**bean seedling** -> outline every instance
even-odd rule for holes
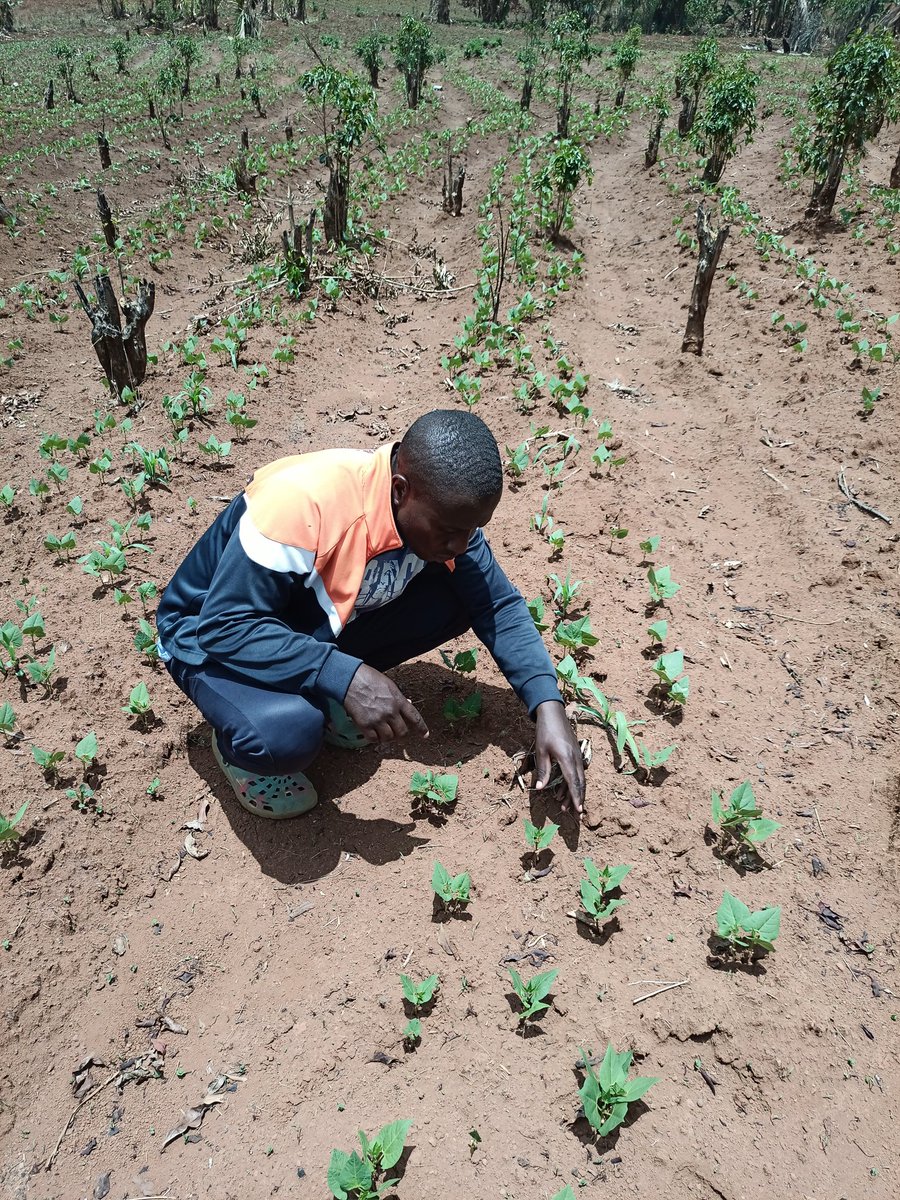
[[[75,751],[75,755],[82,764],[85,771],[88,771],[97,758],[98,752],[98,743],[95,731],[91,731],[76,743]]]
[[[17,828],[24,816],[30,802],[26,800],[15,814],[9,819],[0,816],[0,842],[17,840],[21,836]]]
[[[683,705],[687,700],[689,693],[689,677],[683,673],[684,669],[684,656],[682,651],[676,650],[661,655],[652,665],[651,669],[657,675],[658,681],[654,688],[660,695],[676,704]]]
[[[671,580],[671,569],[668,565],[657,568],[651,566],[648,570],[647,575],[649,587],[651,605],[656,606],[673,597],[680,589],[681,585]]]
[[[54,779],[58,774],[59,764],[65,759],[65,751],[57,750],[47,751],[33,744],[32,753],[35,762],[48,779]]]
[[[466,905],[470,902],[471,879],[467,871],[452,877],[443,865],[437,862],[434,868],[431,884],[432,890],[448,911],[453,912]]]
[[[522,1010],[519,1014],[519,1024],[523,1025],[531,1018],[546,1010],[549,1006],[545,999],[549,992],[558,974],[558,970],[554,969],[534,975],[526,984],[516,970],[510,967],[509,973],[514,991],[522,1005]]]
[[[404,997],[409,1004],[417,1011],[430,1003],[439,989],[439,978],[437,974],[432,974],[419,983],[415,982],[410,976],[401,973],[400,978]]]
[[[712,792],[711,804],[713,820],[719,825],[726,836],[755,853],[757,847],[781,827],[780,823],[762,816],[762,809],[758,806],[750,780],[745,780],[732,791],[727,804],[723,804],[723,796],[716,791]]]
[[[450,774],[435,774],[430,771],[421,772],[417,771],[412,774],[409,791],[422,806],[426,801],[430,801],[437,806],[441,807],[452,804],[457,799],[458,776]]]
[[[477,662],[477,648],[457,652],[452,659],[444,650],[440,651],[441,657],[445,665],[453,672],[462,675],[471,673],[475,671]]]
[[[647,629],[647,633],[650,639],[652,645],[660,645],[664,643],[668,632],[668,622],[662,619],[652,623]]]
[[[725,941],[732,950],[769,952],[775,950],[774,943],[780,932],[781,907],[767,907],[753,912],[741,901],[726,890],[723,899],[717,911],[717,936]]]
[[[560,826],[548,821],[543,827],[536,827],[529,819],[523,818],[526,843],[531,851],[534,860],[550,845]]]
[[[397,1184],[397,1179],[378,1181],[378,1177],[396,1165],[403,1153],[406,1137],[412,1124],[412,1120],[398,1120],[383,1127],[370,1143],[363,1130],[358,1132],[362,1151],[361,1155],[354,1150],[349,1154],[337,1149],[332,1150],[327,1177],[327,1181],[334,1200],[377,1200]]]
[[[586,649],[597,644],[600,639],[591,632],[590,616],[586,615],[578,620],[567,622],[560,622],[554,632],[554,641],[572,651],[576,651]]]
[[[421,1021],[417,1018],[411,1018],[404,1029],[402,1037],[405,1044],[408,1048],[414,1047],[415,1043],[421,1040]]]
[[[454,697],[448,697],[443,706],[442,713],[446,720],[452,724],[459,722],[469,722],[480,716],[482,708],[482,693],[474,692],[461,701]]]
[[[612,916],[618,908],[626,904],[627,900],[611,898],[611,893],[619,889],[624,879],[633,868],[629,865],[611,867],[607,866],[600,871],[591,859],[587,857],[583,864],[588,877],[582,880],[580,892],[584,912],[590,918],[595,928]]]
[[[132,716],[144,716],[152,710],[152,705],[146,685],[142,680],[130,690],[129,703],[122,707],[122,711]]]
[[[633,1058],[633,1051],[617,1053],[609,1042],[598,1072],[593,1071],[590,1061],[590,1055],[581,1050],[582,1063],[585,1071],[585,1080],[579,1092],[585,1116],[598,1136],[602,1137],[618,1127],[626,1119],[629,1105],[640,1099],[659,1078],[638,1076],[629,1081],[628,1075]]]
[[[15,713],[10,702],[4,702],[0,707],[0,732],[7,735],[12,733],[15,727],[16,721]]]

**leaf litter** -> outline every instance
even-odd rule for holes
[[[233,1092],[246,1073],[244,1064],[238,1064],[217,1076],[209,1086],[206,1093],[196,1105],[182,1112],[182,1120],[170,1129],[163,1140],[162,1146],[163,1150],[174,1141],[200,1127],[207,1111],[226,1100],[228,1092]]]

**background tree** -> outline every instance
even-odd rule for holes
[[[384,65],[381,53],[382,49],[389,43],[389,39],[383,35],[373,33],[363,38],[356,44],[355,52],[369,73],[369,81],[372,88],[377,89],[379,85],[379,72]]]
[[[657,162],[659,145],[661,138],[663,126],[670,114],[669,89],[667,81],[662,81],[654,92],[650,100],[650,108],[653,116],[648,143],[645,153],[645,167],[650,168]]]
[[[299,83],[308,100],[318,111],[318,124],[324,143],[324,160],[329,169],[329,180],[324,207],[323,220],[326,241],[340,246],[347,240],[351,167],[353,155],[367,136],[374,131],[377,117],[375,97],[371,87],[356,75],[322,64],[301,76]]]
[[[678,131],[684,137],[691,132],[704,86],[716,71],[718,64],[718,43],[713,37],[707,37],[700,40],[693,49],[678,57],[675,70],[676,94],[682,101],[682,107],[678,121]]]
[[[552,50],[556,60],[555,72],[557,87],[557,133],[560,138],[568,138],[572,99],[576,80],[582,63],[589,60],[591,53],[585,22],[577,12],[567,12],[553,20],[550,29]]]
[[[478,9],[479,17],[485,24],[496,25],[502,24],[508,16],[512,0],[478,0]]]
[[[558,239],[563,229],[571,228],[573,222],[571,204],[571,199],[582,181],[591,182],[593,175],[589,157],[583,145],[576,139],[562,138],[555,140],[543,166],[535,176],[535,191],[538,199],[539,223],[552,240]]]
[[[695,125],[695,141],[707,158],[702,181],[713,185],[719,181],[729,160],[734,157],[740,147],[751,142],[756,126],[756,93],[759,77],[749,69],[746,56],[741,55],[721,65],[707,86],[703,108]]]
[[[539,57],[536,45],[532,43],[519,50],[516,57],[518,62],[523,67],[522,90],[520,100],[520,110],[529,112],[536,73],[539,61]]]
[[[437,61],[431,42],[431,31],[420,19],[408,15],[403,20],[395,42],[395,59],[397,67],[403,74],[408,108],[414,108],[418,106],[427,71]]]
[[[814,119],[812,125],[801,133],[799,152],[801,167],[813,175],[814,184],[806,215],[823,221],[831,215],[846,161],[857,162],[865,152],[866,143],[876,136],[886,120],[895,120],[900,114],[900,56],[893,36],[886,31],[866,34],[857,30],[827,61],[824,74],[810,90],[809,107]]]
[[[78,54],[76,50],[70,43],[63,41],[57,41],[53,46],[53,52],[58,61],[60,73],[62,75],[66,90],[67,99],[74,103],[80,103],[75,87],[75,73]]]
[[[611,51],[613,64],[618,74],[619,80],[619,87],[615,101],[615,107],[620,108],[624,102],[627,85],[633,75],[638,62],[642,55],[642,51],[640,47],[641,31],[638,26],[632,26],[624,37],[614,44]]]

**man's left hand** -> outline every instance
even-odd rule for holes
[[[548,784],[553,762],[558,763],[568,793],[561,806],[563,811],[568,811],[570,801],[578,815],[583,814],[585,795],[585,780],[584,765],[579,745],[561,702],[547,700],[536,708],[535,757],[535,788],[541,790]]]

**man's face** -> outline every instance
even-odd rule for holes
[[[396,525],[403,540],[418,557],[428,562],[446,562],[464,553],[475,530],[488,524],[499,502],[499,496],[481,505],[440,504],[403,475],[395,474],[392,479],[392,496]]]

